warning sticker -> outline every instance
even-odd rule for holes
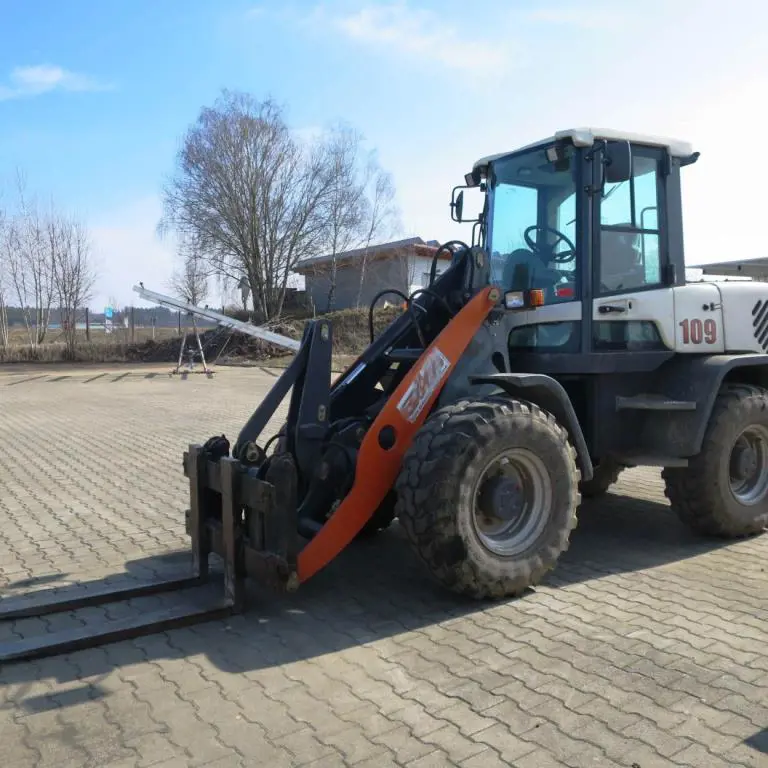
[[[408,422],[413,423],[417,420],[430,398],[440,384],[444,374],[450,367],[450,361],[437,347],[433,347],[422,362],[415,377],[398,403],[397,408],[400,413]]]

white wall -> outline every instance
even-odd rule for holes
[[[410,261],[408,270],[410,281],[409,293],[427,286],[429,281],[429,274],[432,262],[432,258],[423,256],[413,256]],[[438,275],[445,271],[451,262],[440,258],[437,267],[437,273]]]
[[[363,289],[360,299],[361,306],[367,307],[379,291],[390,288],[405,292],[408,290],[407,276],[413,274],[413,269],[402,261],[394,260],[373,260],[367,264]],[[356,305],[360,281],[360,268],[358,264],[340,266],[337,271],[334,310],[350,308]],[[330,287],[330,271],[310,273],[305,276],[306,291],[313,299],[317,312],[326,312],[328,295]],[[395,304],[401,300],[395,295],[389,294],[381,298]]]

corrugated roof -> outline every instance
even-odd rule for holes
[[[419,236],[400,240],[369,246],[367,250],[369,258],[387,251],[395,250],[409,246],[422,245],[436,246],[440,244],[435,240],[425,241]],[[333,258],[333,254],[329,254],[304,260],[298,263],[294,269],[295,272],[301,273],[314,266],[332,262]],[[336,254],[336,260],[337,264],[354,259],[361,256],[366,252],[366,248],[359,248]]]

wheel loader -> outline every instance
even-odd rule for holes
[[[247,577],[286,591],[298,590],[358,537],[386,528],[396,517],[431,576],[448,589],[476,599],[512,597],[539,583],[568,545],[582,497],[604,493],[625,467],[660,466],[672,510],[699,534],[733,539],[762,533],[768,523],[768,285],[685,281],[680,173],[700,156],[685,141],[586,128],[563,131],[527,147],[479,159],[451,195],[452,220],[472,224],[471,243],[452,241],[436,248],[427,284],[409,295],[394,287],[406,310],[376,337],[373,330],[373,298],[369,315],[370,346],[331,383],[332,323],[323,317],[308,322],[296,356],[231,444],[223,434],[189,446],[182,463],[191,488],[186,521],[195,571],[186,579],[76,597],[38,598],[0,604],[2,617],[15,618],[198,584],[209,577],[209,555],[215,552],[223,562],[223,593],[218,601],[111,624],[99,632],[65,634],[2,647],[0,660],[29,658],[123,638],[243,610]],[[261,440],[266,426],[290,391],[287,419],[273,439]],[[480,196],[483,204],[475,217],[464,216],[464,191]],[[438,262],[450,264],[438,275]]]

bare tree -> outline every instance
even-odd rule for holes
[[[331,129],[328,142],[330,179],[325,211],[327,222],[327,236],[326,255],[330,257],[330,272],[327,279],[329,285],[325,311],[331,311],[334,305],[337,283],[338,255],[345,252],[359,247],[363,234],[368,205],[365,195],[365,185],[360,181],[359,155],[361,135],[348,126],[341,125]]]
[[[90,258],[91,248],[88,232],[82,222],[75,219],[57,215],[53,212],[46,218],[46,233],[53,274],[53,279],[66,348],[66,357],[71,360],[75,358],[77,334],[77,314],[90,298],[95,280]]]
[[[329,150],[322,142],[303,147],[291,133],[284,119],[282,109],[270,100],[259,102],[248,95],[224,91],[213,107],[202,109],[196,122],[188,131],[177,159],[177,169],[164,190],[164,214],[160,224],[161,231],[174,228],[183,236],[191,236],[206,254],[219,277],[231,285],[247,279],[255,313],[264,321],[281,314],[289,276],[298,261],[314,254],[326,237],[327,223],[323,215],[330,188]]]
[[[362,223],[363,227],[363,251],[360,262],[359,281],[355,306],[360,307],[366,276],[370,247],[375,240],[392,236],[399,226],[397,209],[394,204],[395,196],[395,190],[391,175],[388,172],[381,170],[373,155],[369,159],[364,190],[366,188],[368,204]]]
[[[209,285],[210,269],[200,248],[195,242],[185,238],[180,246],[179,253],[183,262],[181,268],[174,271],[170,281],[170,286],[177,296],[192,305],[200,305],[207,297],[209,293]]]
[[[391,175],[380,168],[374,150],[364,155],[362,149],[363,136],[350,127],[340,123],[328,132],[329,164],[331,176],[326,212],[328,222],[325,255],[331,262],[325,261],[323,268],[328,287],[326,311],[333,310],[336,295],[338,271],[338,255],[353,250],[362,251],[355,259],[360,271],[355,305],[360,306],[370,248],[373,243],[392,234],[398,227],[394,185]]]
[[[7,308],[7,301],[6,296],[8,288],[8,262],[7,247],[8,225],[7,219],[4,211],[0,208],[0,348],[6,348],[9,344],[10,339]]]
[[[17,185],[19,200],[19,209],[6,226],[5,249],[11,288],[21,308],[31,346],[35,347],[44,342],[50,320],[50,314],[55,292],[52,260],[46,242],[45,224],[36,202],[27,198],[23,178],[20,173],[17,177]]]

